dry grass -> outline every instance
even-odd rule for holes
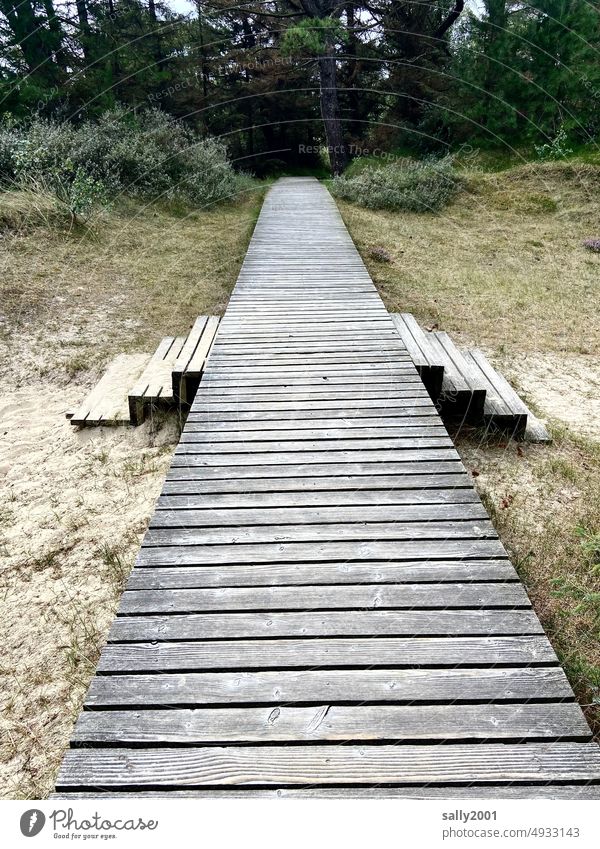
[[[598,411],[600,372],[597,356],[600,346],[600,258],[582,247],[583,238],[600,235],[600,167],[558,163],[522,166],[499,174],[470,173],[469,190],[438,216],[375,212],[340,203],[341,212],[390,311],[412,311],[423,324],[449,330],[459,341],[484,347],[497,365],[518,385],[539,413],[548,417],[555,442],[551,447],[529,446],[508,441],[491,442],[482,434],[466,431],[455,434],[457,445],[504,542],[510,552],[545,627],[595,731],[600,735],[600,418]],[[373,245],[390,255],[393,261],[382,265],[373,256]]]
[[[584,238],[600,236],[600,167],[590,165],[567,165],[555,163],[524,166],[499,174],[468,173],[468,190],[438,215],[403,214],[371,211],[340,202],[341,212],[389,309],[412,312],[427,325],[437,324],[450,332],[457,332],[483,346],[499,350],[597,353],[600,348],[600,316],[597,310],[600,257],[581,246]],[[383,265],[370,256],[373,245],[385,250],[393,260]]]
[[[27,348],[19,348],[24,357],[33,357],[29,337],[39,331],[44,351],[43,363],[30,362],[40,377],[61,372],[69,380],[92,364],[96,372],[115,353],[132,350],[153,350],[162,336],[184,334],[197,314],[221,314],[243,257],[258,207],[261,192],[236,204],[223,205],[208,211],[127,203],[96,220],[92,228],[68,228],[64,219],[48,216],[40,226],[32,226],[37,214],[33,212],[17,230],[4,231],[0,244],[0,298],[3,305],[0,326],[18,346],[21,333],[27,337]],[[0,194],[0,221],[5,204],[12,210],[16,204],[14,192],[7,197]],[[93,358],[86,361],[83,349],[93,342]],[[27,195],[19,201],[25,210],[32,197]]]
[[[57,770],[154,503],[162,484],[179,431],[174,416],[158,417],[138,428],[76,430],[65,420],[65,412],[75,407],[95,382],[108,359],[122,350],[153,351],[162,336],[185,332],[197,314],[222,311],[243,257],[260,201],[259,196],[206,212],[124,205],[94,222],[94,230],[76,230],[43,197],[0,195],[0,301],[0,366],[3,370],[3,393],[0,404],[3,437],[0,443],[0,549],[3,565],[0,581],[0,795],[10,798],[43,798],[52,788]]]

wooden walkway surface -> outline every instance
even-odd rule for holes
[[[56,794],[71,797],[108,794],[212,796],[221,795],[457,797],[600,797],[600,754],[565,676],[465,470],[326,189],[312,179],[282,179],[269,192],[156,509],[60,771]]]

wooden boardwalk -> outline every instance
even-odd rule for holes
[[[544,797],[599,798],[600,754],[564,674],[449,437],[327,191],[314,179],[283,179],[269,192],[164,487],[57,780],[60,797],[97,794],[171,795],[390,796],[421,798]]]

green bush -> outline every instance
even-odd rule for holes
[[[234,171],[223,144],[213,139],[203,140],[181,123],[155,108],[134,115],[118,108],[106,114],[97,122],[86,121],[78,126],[35,118],[28,125],[0,124],[0,181],[5,185],[41,186],[56,193],[63,202],[68,198],[70,207],[78,214],[88,213],[93,206],[121,193],[148,198],[180,199],[202,206],[231,198],[248,186],[249,178]]]
[[[371,209],[383,209],[422,212],[436,212],[445,206],[462,189],[462,179],[455,170],[449,157],[437,160],[428,160],[417,162],[403,160],[380,168],[368,167],[349,177],[341,176],[333,180],[333,191],[338,197]]]

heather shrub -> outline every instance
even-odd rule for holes
[[[583,246],[592,252],[596,252],[600,253],[600,238],[590,238],[592,239],[587,239],[583,241]]]
[[[380,168],[368,167],[353,176],[347,177],[343,176],[335,178],[333,182],[333,191],[338,197],[371,209],[383,209],[422,212],[436,212],[449,203],[462,187],[462,180],[453,167],[451,159],[447,157],[439,160],[425,160],[421,162],[403,161],[390,164]]]

